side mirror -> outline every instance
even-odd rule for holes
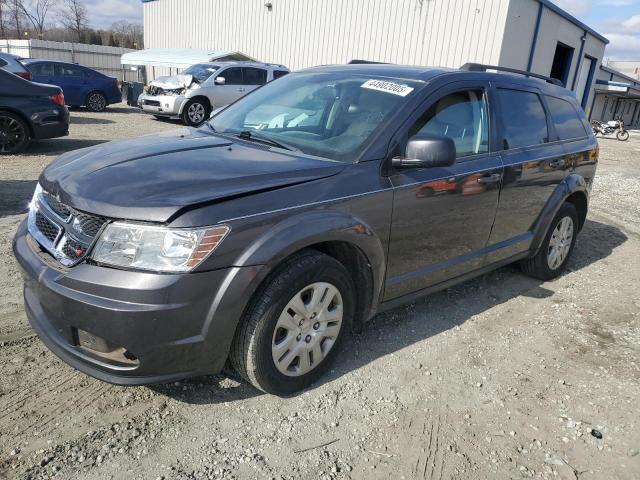
[[[215,84],[218,85],[225,85],[226,81],[227,80],[223,77],[216,77],[215,80]]]
[[[391,164],[396,168],[419,168],[442,167],[450,166],[454,164],[456,160],[456,151],[455,144],[451,138],[447,137],[422,134],[417,134],[409,139],[404,157],[394,157]]]

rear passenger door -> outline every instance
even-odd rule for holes
[[[498,142],[502,150],[501,155],[504,171],[499,204],[494,225],[489,242],[494,247],[486,262],[503,260],[528,250],[533,239],[533,229],[538,218],[553,192],[565,178],[567,169],[562,142],[558,140],[540,91],[535,88],[515,87],[511,84],[495,82],[498,110],[499,135]]]
[[[394,189],[394,200],[385,289],[385,301],[415,292],[477,269],[482,265],[498,202],[502,165],[492,138],[493,122],[489,83],[479,82],[459,82],[434,92],[400,130],[397,139],[399,146],[394,155],[402,153],[408,139],[418,133],[451,137],[456,146],[457,159],[455,164],[449,167],[419,168],[393,170],[389,176]]]
[[[262,85],[264,85],[267,81],[267,70],[265,69],[254,67],[244,67],[243,70],[243,82],[245,90],[243,94],[246,94]]]

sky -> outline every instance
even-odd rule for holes
[[[625,59],[640,60],[640,0],[553,0],[556,4],[570,13],[587,25],[606,37],[610,42],[605,51],[605,58],[616,59],[620,60]]]
[[[640,0],[552,0],[558,5],[610,40],[605,52],[605,57],[616,59],[640,59]],[[90,15],[90,23],[95,27],[101,28],[106,27],[119,20],[125,20],[135,23],[142,23],[142,0],[84,0]]]
[[[142,0],[82,0],[87,8],[89,15],[89,24],[95,28],[104,28],[108,27],[113,23],[121,20],[125,20],[132,23],[143,23]]]

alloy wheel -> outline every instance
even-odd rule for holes
[[[316,282],[300,290],[288,303],[280,315],[275,327],[272,342],[272,357],[277,370],[287,376],[302,376],[317,367],[325,358],[334,345],[339,335],[343,320],[343,301],[339,290],[332,284],[325,282]]]
[[[194,124],[198,125],[204,121],[205,117],[205,108],[203,104],[197,103],[192,103],[188,108],[187,114],[190,121]]]
[[[0,116],[0,152],[5,153],[10,153],[18,150],[25,141],[27,137],[27,133],[25,130],[23,125],[14,118],[7,116]]]
[[[92,93],[88,99],[88,106],[91,111],[99,112],[105,109],[106,105],[106,101],[103,95],[99,93]]]
[[[574,230],[574,223],[571,217],[566,216],[559,221],[554,230],[549,241],[549,245],[547,257],[547,262],[550,269],[555,270],[561,266],[567,257],[572,246]]]

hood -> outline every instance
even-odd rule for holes
[[[188,88],[193,82],[193,75],[174,75],[172,76],[161,76],[150,82],[150,85],[167,90],[172,90],[182,88]]]
[[[79,210],[111,218],[167,223],[185,208],[328,177],[337,174],[346,167],[343,163],[278,152],[261,145],[246,145],[190,127],[128,140],[112,142],[71,152],[63,155],[49,165],[41,175],[40,182],[43,188],[59,198],[62,202]]]

